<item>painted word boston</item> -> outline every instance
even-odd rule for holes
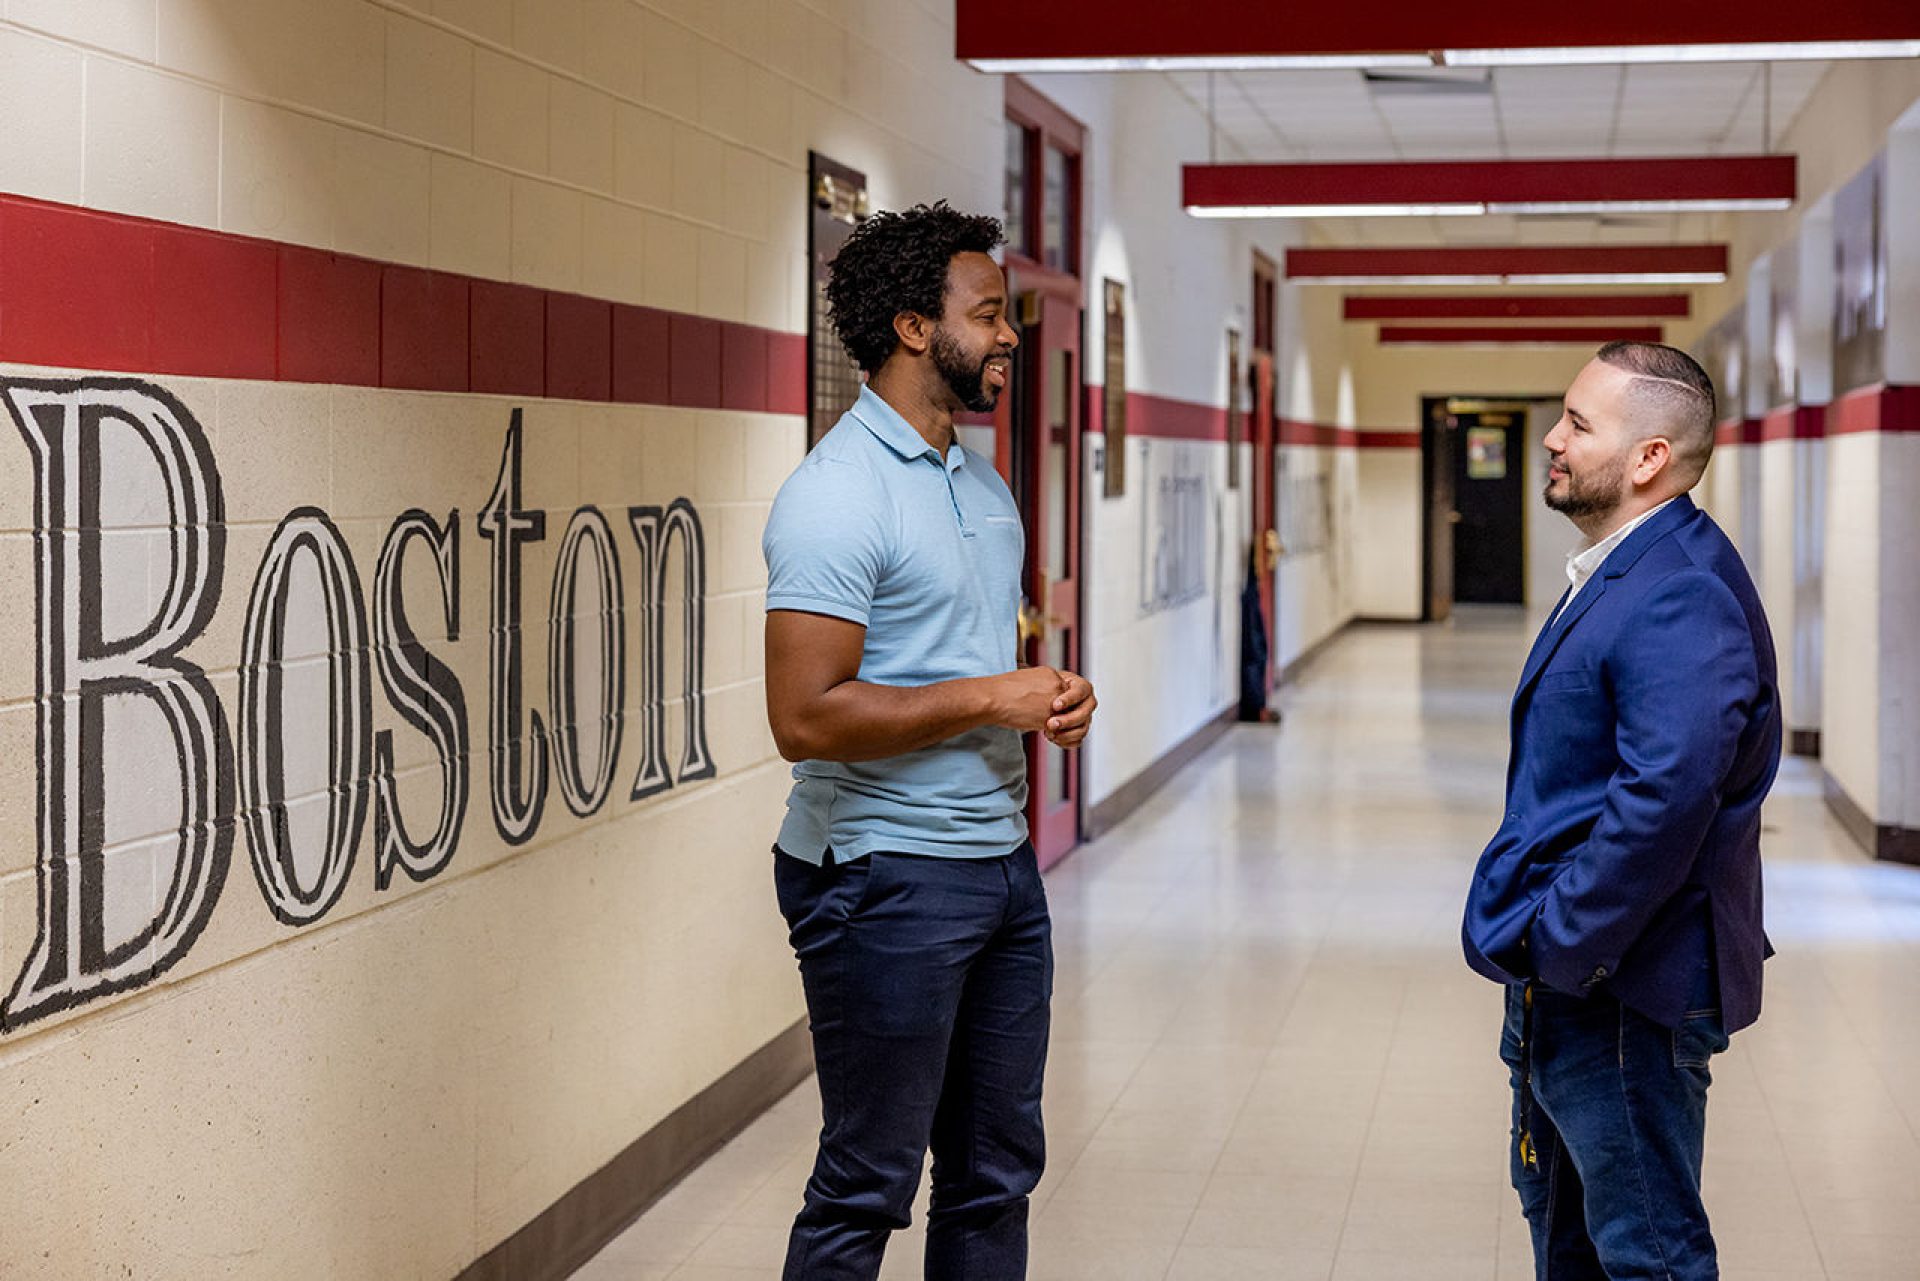
[[[245,609],[230,709],[204,667],[183,656],[216,618],[228,549],[221,480],[205,431],[184,405],[161,387],[132,379],[0,380],[0,396],[31,453],[34,490],[38,926],[32,949],[0,1011],[0,1032],[153,980],[189,954],[224,887],[237,828],[243,830],[259,890],[277,920],[296,926],[322,920],[344,891],[371,811],[374,886],[433,878],[454,859],[468,809],[473,729],[461,680],[421,636],[403,603],[404,566],[439,595],[431,632],[459,641],[462,514],[408,510],[393,520],[374,566],[370,599],[346,539],[325,510],[300,506],[280,520],[259,563]],[[633,607],[642,621],[634,800],[716,773],[707,743],[703,682],[705,550],[700,518],[690,502],[627,507],[621,533],[596,506],[580,506],[558,538],[549,598],[545,718],[523,681],[523,548],[547,539],[546,512],[523,508],[521,412],[513,410],[495,486],[471,521],[488,548],[487,691],[484,756],[493,829],[509,847],[533,838],[552,790],[575,816],[597,813],[612,796],[627,718],[627,591],[621,547],[637,566]],[[373,729],[374,675],[386,699],[437,760],[438,786],[403,803],[394,731]],[[682,743],[670,765],[665,694],[669,603],[682,615]]]

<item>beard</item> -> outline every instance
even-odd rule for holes
[[[983,413],[993,411],[1001,390],[987,383],[987,367],[990,360],[1006,354],[996,349],[976,359],[942,329],[936,328],[929,349],[936,370],[961,404],[970,412]]]
[[[1568,469],[1564,490],[1556,495],[1551,478],[1543,491],[1544,502],[1550,508],[1574,520],[1607,517],[1620,505],[1627,464],[1625,452],[1607,463],[1596,467],[1584,474]]]

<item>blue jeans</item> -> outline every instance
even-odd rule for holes
[[[1511,1175],[1531,1229],[1537,1281],[1714,1281],[1719,1276],[1715,1246],[1699,1191],[1710,1058],[1729,1044],[1718,1012],[1701,996],[1676,1030],[1661,1026],[1604,994],[1581,999],[1535,984],[1509,986],[1500,1054],[1509,1067],[1514,1093]]]
[[[906,1225],[929,1145],[934,1159],[925,1256],[928,1279],[997,1281],[1026,1275],[1028,1199],[1045,1165],[1041,1099],[1053,972],[1050,920],[1034,851],[1028,844],[1004,858],[955,859],[884,853],[819,867],[775,851],[775,887],[799,963],[810,1019],[824,1122],[817,1159],[789,1239],[785,1281],[820,1281],[876,1277],[889,1233]]]

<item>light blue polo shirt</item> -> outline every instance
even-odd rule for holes
[[[1013,671],[1024,537],[1018,511],[1005,484],[987,460],[955,443],[945,458],[872,389],[863,389],[857,401],[787,480],[775,500],[762,541],[769,575],[767,608],[830,615],[866,626],[859,681],[909,687]],[[830,846],[837,863],[879,851],[971,858],[1005,856],[1025,841],[1026,767],[1020,735],[1009,728],[982,728],[905,755],[864,762],[800,762],[778,845],[787,854],[818,864]]]

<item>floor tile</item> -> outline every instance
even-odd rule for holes
[[[1506,1176],[1508,1081],[1496,1054],[1501,995],[1460,963],[1457,919],[1473,865],[1502,808],[1508,697],[1532,635],[1517,610],[1461,609],[1447,626],[1352,628],[1283,692],[1284,725],[1236,727],[1114,829],[1049,873],[1058,972],[1046,1099],[1051,1163],[1031,1210],[1032,1277],[1346,1281],[1524,1281],[1532,1275],[1529,1240]],[[1704,1186],[1727,1276],[1748,1281],[1913,1281],[1920,1272],[1920,951],[1920,871],[1872,862],[1826,812],[1818,763],[1787,759],[1765,814],[1768,930],[1780,952],[1768,965],[1765,1015],[1715,1061]],[[655,1206],[578,1275],[695,1281],[773,1275],[819,1128],[818,1095],[805,1083]],[[920,1276],[924,1186],[911,1229],[890,1243],[884,1278]]]

